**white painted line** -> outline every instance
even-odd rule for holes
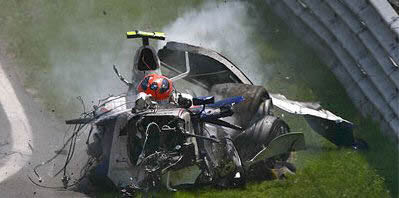
[[[2,131],[10,134],[7,140],[3,140],[4,142],[6,141],[10,144],[4,146],[0,148],[0,152],[2,153],[0,160],[0,183],[16,173],[30,160],[32,153],[31,149],[29,148],[29,144],[33,146],[32,134],[31,127],[29,121],[21,104],[15,92],[7,75],[0,64],[0,104],[4,110],[9,122],[11,131]],[[0,127],[0,132],[5,129]]]

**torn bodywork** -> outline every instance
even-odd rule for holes
[[[126,194],[138,191],[154,191],[163,186],[172,191],[179,187],[209,184],[227,187],[238,186],[251,179],[264,179],[268,177],[266,171],[281,166],[285,166],[294,172],[295,168],[288,160],[291,152],[305,149],[304,133],[291,132],[287,123],[273,114],[273,106],[290,113],[303,115],[314,130],[333,143],[339,146],[353,146],[356,142],[352,132],[353,124],[315,105],[288,100],[283,95],[269,94],[264,87],[253,85],[250,79],[233,63],[215,51],[183,43],[169,42],[158,52],[148,44],[148,39],[164,39],[163,33],[128,32],[128,38],[143,38],[143,46],[138,49],[135,56],[131,82],[126,81],[114,67],[116,74],[128,88],[127,93],[116,97],[109,97],[96,107],[89,118],[70,120],[66,124],[92,124],[96,129],[88,143],[88,153],[98,160],[93,172],[98,177],[108,178]],[[137,86],[146,73],[158,73],[173,79],[175,100],[166,103],[153,101],[137,92]]]

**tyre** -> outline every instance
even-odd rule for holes
[[[277,137],[284,134],[289,133],[290,130],[288,125],[284,121],[277,117],[268,115],[258,121],[253,124],[243,132],[235,138],[234,142],[241,157],[243,161],[249,160],[253,158],[256,154],[264,148],[268,146],[271,141]],[[289,153],[287,154],[283,154],[279,156],[275,156],[276,160],[286,161],[289,157]]]
[[[230,83],[226,83],[224,84],[220,84],[214,85],[211,89],[210,94],[215,96],[215,99],[218,100],[225,98],[237,96],[243,96],[245,100],[241,103],[234,105],[233,109],[234,113],[233,118],[234,116],[234,124],[239,125],[244,128],[248,128],[257,116],[260,109],[263,112],[270,112],[270,108],[272,108],[271,100],[269,95],[265,88],[261,86],[250,85],[246,84]],[[264,101],[270,101],[267,103]]]

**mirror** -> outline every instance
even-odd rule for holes
[[[136,52],[135,58],[134,59],[134,63],[138,70],[141,71],[150,71],[158,69],[159,67],[158,57],[157,57],[155,49],[150,46],[141,46]]]

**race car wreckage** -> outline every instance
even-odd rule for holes
[[[305,149],[304,133],[290,131],[289,126],[281,119],[273,114],[272,108],[276,107],[291,114],[303,115],[305,119],[315,131],[336,145],[357,149],[366,145],[364,142],[354,138],[352,130],[353,124],[323,109],[317,103],[307,103],[288,100],[282,95],[268,93],[264,87],[255,85],[239,68],[226,58],[214,51],[183,43],[169,42],[157,52],[149,43],[149,39],[165,40],[165,35],[159,32],[127,31],[127,38],[142,38],[143,44],[136,52],[132,73],[132,81],[128,82],[118,71],[114,64],[114,71],[122,82],[128,86],[126,94],[109,97],[80,118],[66,121],[67,124],[77,125],[75,136],[84,125],[92,125],[95,130],[90,132],[87,142],[89,155],[95,159],[92,172],[97,178],[102,177],[108,179],[123,192],[127,194],[139,191],[152,192],[163,186],[172,192],[181,187],[210,184],[225,187],[241,186],[248,180],[266,179],[267,170],[282,167],[295,173],[295,167],[289,160],[291,152]],[[64,174],[63,183],[68,187],[68,177]]]

